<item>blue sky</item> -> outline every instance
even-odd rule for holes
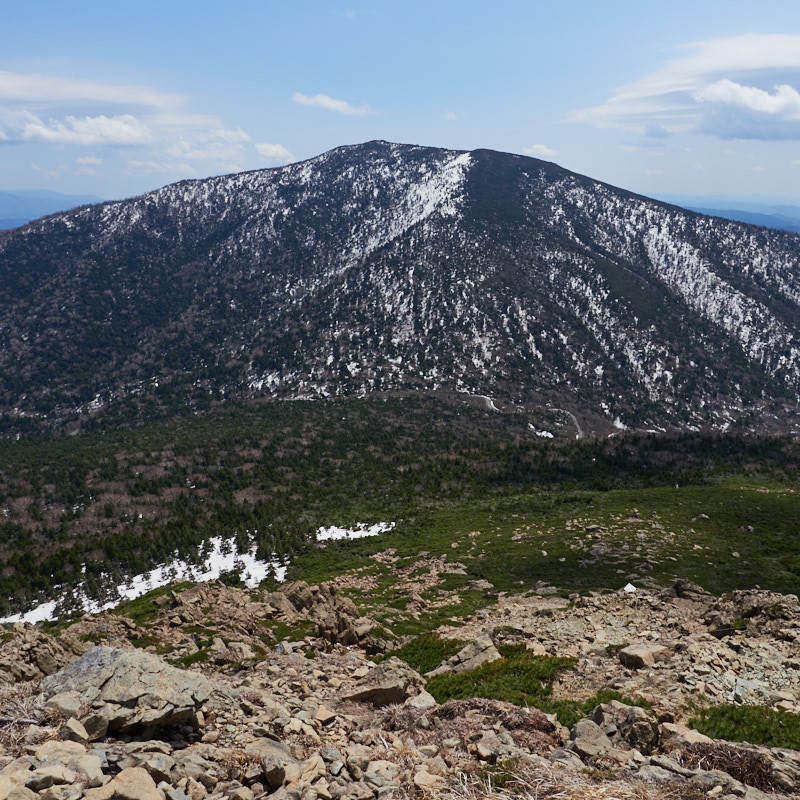
[[[42,188],[114,198],[138,193],[179,179],[275,165],[309,157],[333,147],[376,138],[465,149],[485,147],[540,156],[585,174],[646,194],[710,195],[800,203],[800,4],[796,0],[728,1],[527,0],[334,3],[309,0],[213,3],[202,0],[118,0],[114,2],[31,0],[4,8],[0,37],[0,189]]]

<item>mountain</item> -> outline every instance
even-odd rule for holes
[[[761,213],[738,209],[719,209],[699,208],[695,207],[690,209],[699,213],[747,223],[755,225],[789,231],[800,235],[800,218],[787,216],[782,214],[773,214]]]
[[[18,191],[0,191],[0,230],[17,227],[44,215],[80,206],[99,202],[100,198],[89,195],[71,195],[45,190],[20,190]]]
[[[464,152],[375,141],[341,148],[286,167],[176,183],[140,197],[58,213],[0,235],[0,409],[8,420],[37,415],[52,418],[105,407],[132,395],[183,400],[190,397],[320,397],[391,390],[448,389],[486,395],[523,406],[558,405],[611,426],[794,426],[800,392],[800,236],[693,213],[610,186],[540,160],[486,150]]]

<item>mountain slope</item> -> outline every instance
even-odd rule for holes
[[[185,396],[198,389],[219,396],[258,394],[298,397],[400,389],[459,389],[529,404],[548,402],[632,424],[727,424],[748,420],[754,410],[772,414],[796,409],[800,387],[800,236],[707,217],[634,195],[535,159],[482,150],[464,152],[372,142],[339,149],[288,167],[178,183],[134,199],[57,214],[0,236],[0,408],[7,415],[55,415],[103,405],[136,391]]]

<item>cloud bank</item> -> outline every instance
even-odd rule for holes
[[[800,95],[795,87],[800,84],[800,36],[776,35],[747,35],[702,41],[680,47],[687,54],[668,62],[655,72],[621,88],[601,105],[578,110],[569,115],[569,120],[603,127],[617,127],[649,135],[648,130],[659,130],[664,135],[677,133],[698,132],[724,139],[800,139]]]
[[[35,143],[60,147],[112,148],[107,152],[128,150],[130,154],[122,160],[128,173],[162,173],[171,177],[223,171],[238,171],[254,164],[257,158],[277,163],[291,160],[291,153],[281,144],[254,144],[250,135],[239,127],[228,126],[214,114],[197,113],[185,110],[186,98],[150,87],[117,85],[92,80],[0,71],[0,142],[4,145]],[[91,154],[67,160],[75,174],[98,174],[97,169],[102,165],[107,169],[116,159]],[[63,164],[47,174],[56,174],[69,168]],[[315,105],[319,98],[309,98]]]

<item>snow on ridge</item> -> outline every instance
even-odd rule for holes
[[[364,523],[356,523],[353,528],[343,528],[336,526],[320,527],[316,534],[316,542],[322,542],[346,539],[347,540],[376,536],[380,534],[389,532],[395,528],[396,522],[379,522],[371,525]]]
[[[216,580],[224,573],[239,569],[243,583],[249,588],[256,588],[263,580],[271,575],[279,582],[285,581],[288,563],[276,558],[265,560],[256,558],[256,544],[248,552],[238,553],[233,539],[216,536],[206,541],[210,548],[199,564],[191,563],[175,555],[172,561],[159,565],[147,572],[131,577],[117,586],[114,598],[103,602],[89,597],[81,587],[62,589],[60,595],[27,611],[0,618],[0,624],[31,623],[53,620],[63,615],[63,608],[67,599],[77,600],[77,609],[80,613],[93,614],[113,608],[125,600],[133,600],[155,589],[177,581],[189,580],[198,583]],[[351,529],[334,526],[320,527],[316,534],[316,542],[322,542],[370,537],[389,532],[395,528],[396,522],[378,522],[373,524],[357,523]]]
[[[208,541],[212,549],[198,566],[176,556],[172,561],[158,566],[147,572],[134,576],[116,587],[117,597],[107,602],[102,602],[89,598],[81,588],[65,590],[59,598],[47,601],[28,611],[0,618],[0,623],[39,622],[57,618],[59,607],[67,597],[74,596],[82,613],[94,614],[114,607],[123,601],[135,599],[154,589],[182,580],[201,582],[214,580],[224,573],[240,567],[243,581],[248,588],[256,588],[270,573],[281,583],[285,578],[287,565],[276,559],[264,561],[257,558],[255,544],[248,553],[237,553],[234,541],[212,536]]]

